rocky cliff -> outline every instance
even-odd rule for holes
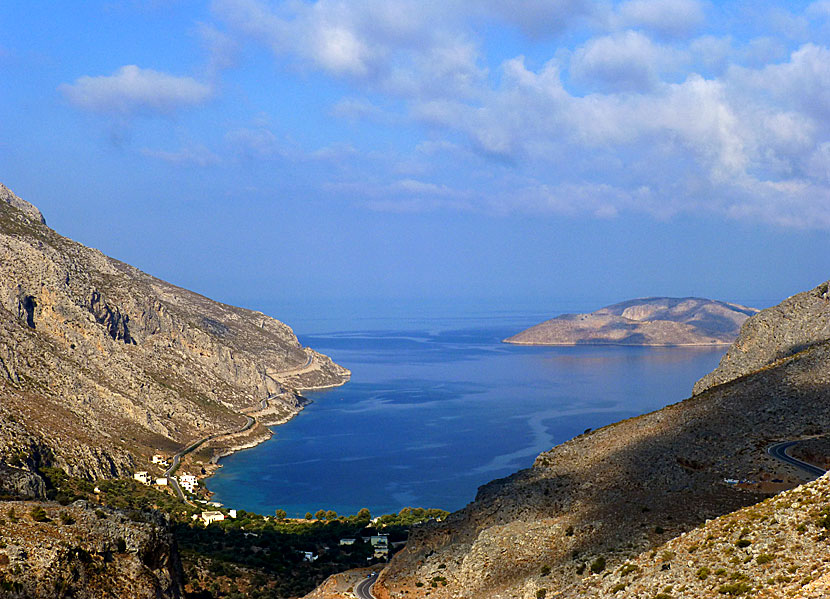
[[[823,283],[814,289],[794,295],[775,306],[764,310],[745,322],[737,339],[724,356],[716,369],[697,382],[694,388],[695,395],[714,386],[740,377],[830,339],[830,298],[829,283]]]
[[[170,453],[196,438],[240,427],[247,421],[241,412],[276,394],[271,407],[284,418],[300,410],[303,403],[296,390],[343,384],[350,374],[325,356],[301,346],[288,326],[263,314],[219,303],[165,282],[64,237],[47,227],[39,211],[0,185],[0,435],[0,462],[31,470],[44,465],[57,465],[70,474],[90,478],[123,476],[157,452]],[[269,432],[257,424],[248,437],[266,438]]]
[[[830,342],[815,341],[793,354],[786,346],[775,362],[727,383],[713,386],[680,403],[579,436],[539,456],[531,468],[481,487],[474,502],[445,520],[416,530],[404,550],[396,555],[375,584],[374,594],[381,599],[423,597],[437,598],[632,597],[707,597],[748,593],[741,582],[756,590],[757,580],[786,586],[811,571],[814,555],[788,536],[757,547],[783,561],[774,567],[776,573],[792,568],[786,579],[770,582],[760,578],[769,567],[752,568],[752,583],[728,576],[741,571],[744,558],[757,559],[756,552],[732,554],[725,547],[744,548],[733,543],[743,533],[752,544],[757,539],[750,525],[744,533],[733,525],[716,542],[706,533],[697,533],[711,551],[722,545],[720,560],[730,560],[731,570],[714,575],[719,563],[713,557],[709,582],[692,585],[678,575],[677,586],[669,590],[675,569],[697,563],[695,556],[670,556],[672,541],[714,519],[759,502],[784,486],[794,487],[805,480],[803,473],[766,455],[766,448],[775,441],[813,436],[830,427]],[[811,299],[803,311],[796,303],[771,312],[789,323],[769,321],[772,328],[810,328],[815,309]],[[650,574],[635,586],[630,564]],[[809,524],[803,530],[823,539],[822,531]],[[744,484],[726,484],[725,479],[751,481]],[[791,513],[780,512],[787,523],[794,521]],[[785,543],[790,553],[784,567]],[[804,511],[807,520],[818,516]]]
[[[701,345],[728,344],[735,340],[742,322],[759,311],[752,308],[729,303],[698,298],[678,298],[654,297],[631,300],[611,305],[587,314],[565,314],[539,324],[506,339],[506,343],[530,345],[557,345],[602,344],[661,346],[666,345]]]
[[[177,547],[167,524],[162,518],[147,512],[126,513],[80,501],[68,506],[51,503],[20,501],[0,502],[0,598],[17,599],[22,598],[131,599],[177,599],[183,596],[181,567]]]

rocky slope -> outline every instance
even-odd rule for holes
[[[0,598],[26,598],[69,597],[80,599],[177,599],[183,596],[181,567],[175,542],[164,520],[145,512],[136,514],[131,518],[125,513],[80,501],[65,507],[55,503],[20,501],[0,502]]]
[[[300,345],[290,327],[263,314],[222,304],[165,282],[57,234],[45,225],[38,210],[0,185],[0,435],[0,462],[32,470],[44,465],[57,465],[70,474],[91,478],[120,476],[147,464],[148,457],[156,452],[171,453],[189,442],[209,434],[241,427],[246,421],[241,411],[257,406],[266,397],[279,393],[270,406],[282,419],[300,410],[303,403],[296,390],[343,384],[350,374],[326,357]],[[246,443],[267,438],[268,430],[258,424],[247,436]]]
[[[696,394],[714,386],[740,377],[771,364],[830,338],[830,293],[826,282],[813,289],[794,295],[775,306],[764,310],[744,324],[737,339],[724,356],[716,369],[697,382],[694,388]]]
[[[423,597],[508,598],[559,597],[720,597],[719,586],[746,581],[715,575],[704,585],[666,591],[676,566],[659,555],[665,543],[714,519],[759,502],[780,486],[794,486],[806,480],[800,472],[767,456],[764,450],[774,441],[812,436],[830,427],[830,339],[817,336],[808,347],[733,381],[706,389],[693,397],[653,413],[626,420],[580,436],[539,456],[532,467],[482,487],[473,503],[443,521],[416,530],[407,545],[382,573],[374,591],[380,599]],[[634,559],[640,569],[659,568],[657,577],[632,586],[614,574]],[[769,327],[788,329],[813,318],[813,311],[781,310],[781,322],[770,322]],[[810,570],[811,557],[793,542],[791,563],[802,580]],[[741,485],[725,484],[726,478],[758,481]],[[731,541],[729,536],[717,542],[726,547]]]
[[[656,297],[630,300],[608,306],[588,314],[565,314],[539,324],[506,339],[506,343],[536,345],[615,344],[620,345],[700,345],[727,344],[733,342],[743,321],[759,311],[740,305],[698,298],[675,298]]]

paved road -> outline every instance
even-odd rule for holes
[[[226,435],[242,433],[250,429],[256,421],[255,418],[246,415],[246,423],[239,429],[235,431],[216,433],[207,436],[194,442],[173,456],[171,464],[163,475],[168,478],[168,482],[175,492],[181,501],[195,507],[192,503],[187,500],[178,482],[173,476],[177,469],[183,456],[193,451],[209,440]],[[269,397],[261,401],[262,409],[264,409],[267,404]]]
[[[787,449],[798,443],[798,441],[788,441],[775,444],[767,448],[767,452],[770,456],[795,467],[816,477],[823,475],[826,471],[811,464],[802,461],[792,457],[786,453]]]
[[[378,572],[374,572],[365,578],[354,587],[354,593],[358,599],[375,599],[374,595],[372,594],[371,589],[377,580]]]

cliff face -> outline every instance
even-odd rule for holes
[[[566,314],[536,325],[509,338],[504,342],[516,344],[539,345],[615,344],[622,345],[707,345],[731,343],[735,338],[742,323],[758,310],[734,304],[698,298],[673,298],[657,297],[631,300],[611,305],[588,314]]]
[[[702,378],[694,387],[694,393],[698,394],[712,387],[735,379],[830,339],[830,298],[829,283],[823,283],[814,289],[794,295],[775,306],[764,310],[745,322],[737,339],[724,356],[716,369]]]
[[[123,475],[156,451],[171,452],[186,442],[213,433],[241,427],[246,419],[240,412],[277,393],[273,409],[286,417],[302,408],[295,390],[343,384],[350,374],[326,357],[300,345],[290,327],[263,314],[225,305],[172,285],[61,236],[45,226],[38,210],[4,188],[0,189],[0,407],[0,461],[30,469],[45,464],[58,465],[70,474],[93,478]],[[254,435],[267,435],[267,430],[255,427]]]
[[[0,502],[0,538],[3,542],[0,552],[0,598],[39,597],[71,597],[79,599],[177,599],[183,596],[181,569],[177,546],[167,525],[160,517],[144,512],[131,518],[121,511],[89,505],[82,501],[63,507],[55,503],[15,502]]]
[[[657,563],[653,552],[671,540],[714,518],[763,500],[776,487],[762,481],[780,480],[792,487],[804,480],[798,471],[771,458],[764,450],[775,441],[801,438],[826,430],[830,424],[830,342],[813,344],[807,349],[729,383],[707,389],[696,396],[653,413],[626,420],[580,436],[539,456],[531,468],[481,487],[474,502],[440,522],[416,530],[404,550],[397,555],[381,575],[374,591],[379,598],[534,598],[543,588],[548,597],[653,597],[664,590],[655,586],[668,577],[659,575],[628,593],[626,580],[620,581],[618,573],[627,561]],[[814,313],[780,310],[780,318],[809,321]],[[762,482],[740,486],[725,484],[723,479],[741,479]],[[700,594],[680,593],[685,597],[720,596],[707,591]],[[803,563],[792,563],[800,573]]]

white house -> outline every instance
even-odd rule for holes
[[[388,547],[388,535],[383,534],[381,535],[375,535],[370,537],[370,542],[373,547],[381,546],[382,547]]]
[[[304,551],[300,553],[303,555],[303,560],[309,562],[313,562],[317,560],[319,556],[315,555],[313,552]]]
[[[225,518],[224,514],[218,511],[209,511],[201,513],[201,518],[206,526],[210,524],[210,523],[219,521],[223,521]]]
[[[380,558],[384,559],[388,558],[389,550],[388,546],[377,546],[374,548],[374,552],[373,556],[376,558]]]
[[[342,546],[347,546],[352,545],[356,542],[356,538],[344,538],[340,539],[339,544]]]
[[[191,493],[195,493],[195,489],[198,485],[198,481],[195,475],[187,473],[183,473],[179,478],[179,484],[185,489]]]
[[[154,454],[151,459],[153,464],[158,464],[166,466],[170,464],[166,456],[159,454]]]
[[[155,485],[160,486],[167,486],[168,484],[168,480],[165,476],[160,478],[156,478],[155,481]]]
[[[237,510],[235,509],[230,509],[228,512],[229,519],[230,518],[235,519],[237,516]]]
[[[144,471],[140,471],[135,473],[134,474],[134,479],[140,482],[145,485],[151,485],[151,479],[148,472]]]

